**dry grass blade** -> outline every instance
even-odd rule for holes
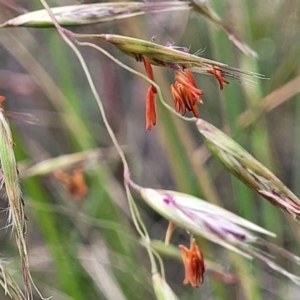
[[[299,93],[300,93],[300,76],[297,76],[280,87],[273,91],[258,102],[257,106],[248,109],[239,116],[238,120],[238,124],[243,128],[248,126],[260,117],[264,112],[268,112],[276,108]]]
[[[25,240],[26,223],[23,204],[22,202],[20,185],[17,168],[13,147],[14,145],[9,125],[4,113],[4,110],[1,106],[0,111],[0,157],[4,183],[9,204],[9,225],[11,225],[15,234],[18,247],[22,262],[23,276],[25,288],[25,299],[31,299],[32,297],[28,257]]]
[[[300,199],[293,193],[271,172],[259,162],[237,143],[221,131],[206,121],[199,119],[197,122],[197,126],[199,131],[203,137],[207,146],[214,156],[216,156],[224,165],[229,171],[248,186],[274,205],[287,212],[299,221],[300,219]]]
[[[254,57],[258,57],[257,53],[246,44],[241,41],[234,33],[231,28],[229,28],[213,9],[209,6],[208,1],[204,0],[192,0],[191,3],[192,8],[197,12],[204,16],[211,21],[219,26],[227,35],[230,41],[245,54]]]
[[[109,161],[113,160],[118,159],[115,149],[111,148],[105,149],[93,149],[75,153],[70,154],[62,155],[58,157],[47,159],[25,168],[20,168],[20,177],[23,178],[34,176],[39,176],[48,174],[60,168],[66,168],[78,165],[84,165],[88,166],[93,167],[100,161]]]
[[[189,3],[178,1],[167,2],[162,1],[162,2],[147,3],[141,2],[123,2],[109,3],[89,4],[75,5],[50,8],[53,14],[58,23],[63,26],[77,26],[104,22],[141,15],[147,13],[154,13],[179,10],[186,10],[190,9]],[[24,14],[10,20],[0,25],[0,27],[54,27],[52,20],[47,11],[44,9]]]

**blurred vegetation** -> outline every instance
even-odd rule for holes
[[[0,94],[7,98],[5,106],[9,110],[30,113],[39,120],[33,125],[17,120],[10,121],[13,131],[16,156],[18,160],[28,225],[26,238],[33,280],[45,297],[51,296],[55,299],[154,299],[150,268],[146,251],[140,242],[131,218],[122,182],[122,166],[105,128],[98,109],[77,58],[62,40],[55,29],[12,28],[0,30]],[[197,84],[204,92],[204,104],[200,109],[200,117],[221,128],[277,175],[295,194],[300,195],[300,97],[299,51],[300,5],[298,1],[212,0],[211,5],[240,38],[258,53],[258,59],[247,57],[229,41],[227,35],[214,24],[195,12],[183,11],[150,14],[99,24],[73,28],[76,33],[114,33],[150,40],[155,36],[155,42],[162,44],[171,43],[190,48],[191,54],[200,50],[203,57],[222,62],[235,67],[264,74],[268,79],[248,85],[233,81],[221,91],[212,76],[196,75]],[[86,60],[104,105],[108,119],[129,160],[133,179],[144,186],[174,190],[191,194],[221,206],[277,234],[276,244],[299,255],[300,240],[299,227],[288,215],[278,210],[230,175],[216,159],[210,156],[195,128],[177,118],[158,103],[158,124],[150,131],[145,130],[145,100],[148,83],[118,66],[100,53],[88,48],[79,48]],[[255,260],[249,261],[199,237],[198,241],[206,259],[215,263],[222,272],[206,271],[204,283],[197,289],[183,285],[184,271],[182,263],[177,256],[164,255],[167,281],[180,299],[298,299],[299,287],[284,277],[275,273]],[[64,155],[95,149],[85,153],[73,164],[83,169],[88,192],[84,197],[75,198],[52,172],[60,168],[70,175],[74,169],[63,165],[70,157]],[[6,266],[16,281],[22,284],[18,255],[14,240],[6,229],[0,232],[1,256],[8,262]],[[24,12],[43,8],[38,1],[1,0],[0,5],[0,23]],[[152,238],[163,240],[168,223],[142,202],[138,201],[138,206]],[[154,75],[166,99],[172,103],[170,87],[174,80],[172,71],[154,66]],[[108,43],[98,41],[99,45],[131,67],[144,73],[143,65],[128,57]],[[28,174],[31,165],[62,156],[62,161],[49,161],[52,171],[39,176]],[[181,230],[177,230],[171,240],[174,245],[189,243],[189,237]],[[77,4],[76,1],[47,1],[50,6]],[[293,265],[282,260],[281,264],[291,272],[300,273]],[[7,215],[4,209],[1,215],[1,226],[5,227]],[[0,299],[8,299],[0,289]],[[4,199],[0,202],[3,209],[7,205]]]

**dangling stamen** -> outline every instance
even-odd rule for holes
[[[150,131],[152,127],[152,126],[156,125],[156,115],[155,100],[155,96],[153,91],[152,86],[148,88],[146,100],[146,129]]]
[[[212,74],[217,80],[219,84],[221,90],[223,90],[224,85],[229,84],[229,82],[224,79],[225,74],[226,73],[219,68],[220,67],[214,66],[213,65],[213,69],[209,70],[208,73]]]

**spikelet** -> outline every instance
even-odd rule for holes
[[[120,19],[132,17],[148,13],[154,13],[170,11],[187,10],[191,9],[189,3],[180,1],[174,1],[170,2],[164,1],[152,3],[142,2],[116,2],[85,4],[56,7],[50,8],[53,14],[58,23],[62,26],[78,26],[98,23],[112,21]],[[23,14],[15,18],[9,20],[1,25],[0,27],[55,27],[48,13],[45,9],[35,11]]]
[[[109,34],[94,34],[84,35],[76,34],[75,37],[90,38],[94,38],[103,39],[112,44],[126,54],[133,57],[137,60],[141,60],[142,57],[146,57],[152,65],[162,66],[170,68],[174,70],[190,69],[193,72],[206,74],[224,78],[234,79],[241,82],[243,78],[242,76],[245,75],[255,78],[264,78],[264,76],[260,74],[236,68],[226,65],[226,64],[188,53],[188,49],[184,48],[181,49],[170,45],[163,46],[153,42],[121,35]]]
[[[286,187],[278,178],[237,143],[221,131],[209,123],[199,118],[197,122],[197,127],[211,153],[219,159],[230,172],[252,189],[271,203],[290,214],[298,221],[300,220],[300,199]]]
[[[9,124],[5,116],[5,112],[2,106],[2,103],[5,98],[1,96],[0,119],[0,157],[3,179],[4,181],[3,185],[5,189],[9,205],[9,213],[8,220],[13,229],[18,247],[22,263],[23,276],[25,291],[25,299],[31,299],[31,279],[29,271],[29,266],[27,250],[25,240],[26,222],[23,203],[21,193],[16,161],[13,149],[14,145]]]
[[[149,188],[138,188],[138,189],[146,203],[161,215],[178,226],[193,234],[202,236],[207,239],[239,254],[249,259],[254,257],[260,260],[277,272],[287,277],[295,283],[300,285],[300,277],[289,272],[278,264],[273,258],[253,245],[266,247],[278,254],[283,256],[299,266],[300,264],[300,257],[294,255],[286,250],[264,240],[257,233],[274,236],[274,234],[257,225],[242,218],[224,209],[190,195],[168,190],[157,190]]]

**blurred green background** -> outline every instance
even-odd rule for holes
[[[13,28],[0,30],[0,95],[6,96],[5,108],[33,114],[38,120],[35,125],[12,120],[16,156],[19,163],[28,222],[27,242],[33,279],[44,295],[59,299],[133,299],[155,299],[147,253],[139,243],[139,237],[132,223],[122,183],[122,166],[104,126],[98,109],[76,56],[62,40],[55,29],[34,29]],[[244,0],[212,0],[211,5],[229,27],[259,55],[258,59],[247,57],[232,44],[225,33],[202,16],[194,12],[182,11],[151,14],[89,26],[73,28],[78,33],[115,33],[149,40],[154,36],[157,43],[190,47],[191,54],[201,49],[203,57],[219,61],[235,67],[264,74],[268,78],[252,84],[243,84],[233,81],[221,91],[213,76],[195,75],[198,87],[204,90],[204,105],[200,108],[200,117],[223,129],[278,176],[291,190],[300,196],[300,99],[298,94],[300,90],[299,55],[300,2],[290,0]],[[133,179],[143,186],[175,190],[188,193],[224,207],[276,233],[278,238],[272,242],[299,255],[300,237],[299,225],[258,196],[229,174],[217,160],[210,156],[195,128],[172,115],[158,103],[158,122],[151,132],[145,131],[145,102],[148,83],[123,69],[93,49],[79,48],[87,63],[104,104],[108,119],[128,158]],[[256,260],[248,261],[202,239],[198,239],[206,259],[216,263],[224,276],[208,270],[203,285],[196,289],[183,285],[184,272],[182,263],[177,259],[164,257],[167,281],[181,299],[298,299],[300,289],[286,278],[273,272]],[[84,155],[84,161],[80,164],[84,169],[88,193],[83,199],[73,199],[51,172],[42,176],[27,176],[26,169],[39,162],[59,156],[97,148],[101,149],[99,156]],[[7,229],[0,230],[0,252],[13,276],[22,284],[19,259],[14,240]],[[149,208],[135,195],[140,211],[152,238],[163,240],[168,223]],[[43,8],[38,1],[4,1],[0,2],[0,23],[24,12]],[[170,88],[175,76],[171,70],[154,67],[154,75],[157,83],[161,86],[165,99],[172,103]],[[143,65],[128,57],[106,42],[96,42],[127,65],[144,73]],[[171,241],[175,246],[189,243],[188,235],[178,228]],[[282,259],[278,262],[291,272],[300,273],[299,269]],[[71,1],[47,1],[50,6],[79,4]],[[1,217],[2,228],[6,223],[7,215],[4,208]],[[3,293],[0,289],[0,299],[8,299]],[[1,207],[6,207],[5,200],[1,200]]]

